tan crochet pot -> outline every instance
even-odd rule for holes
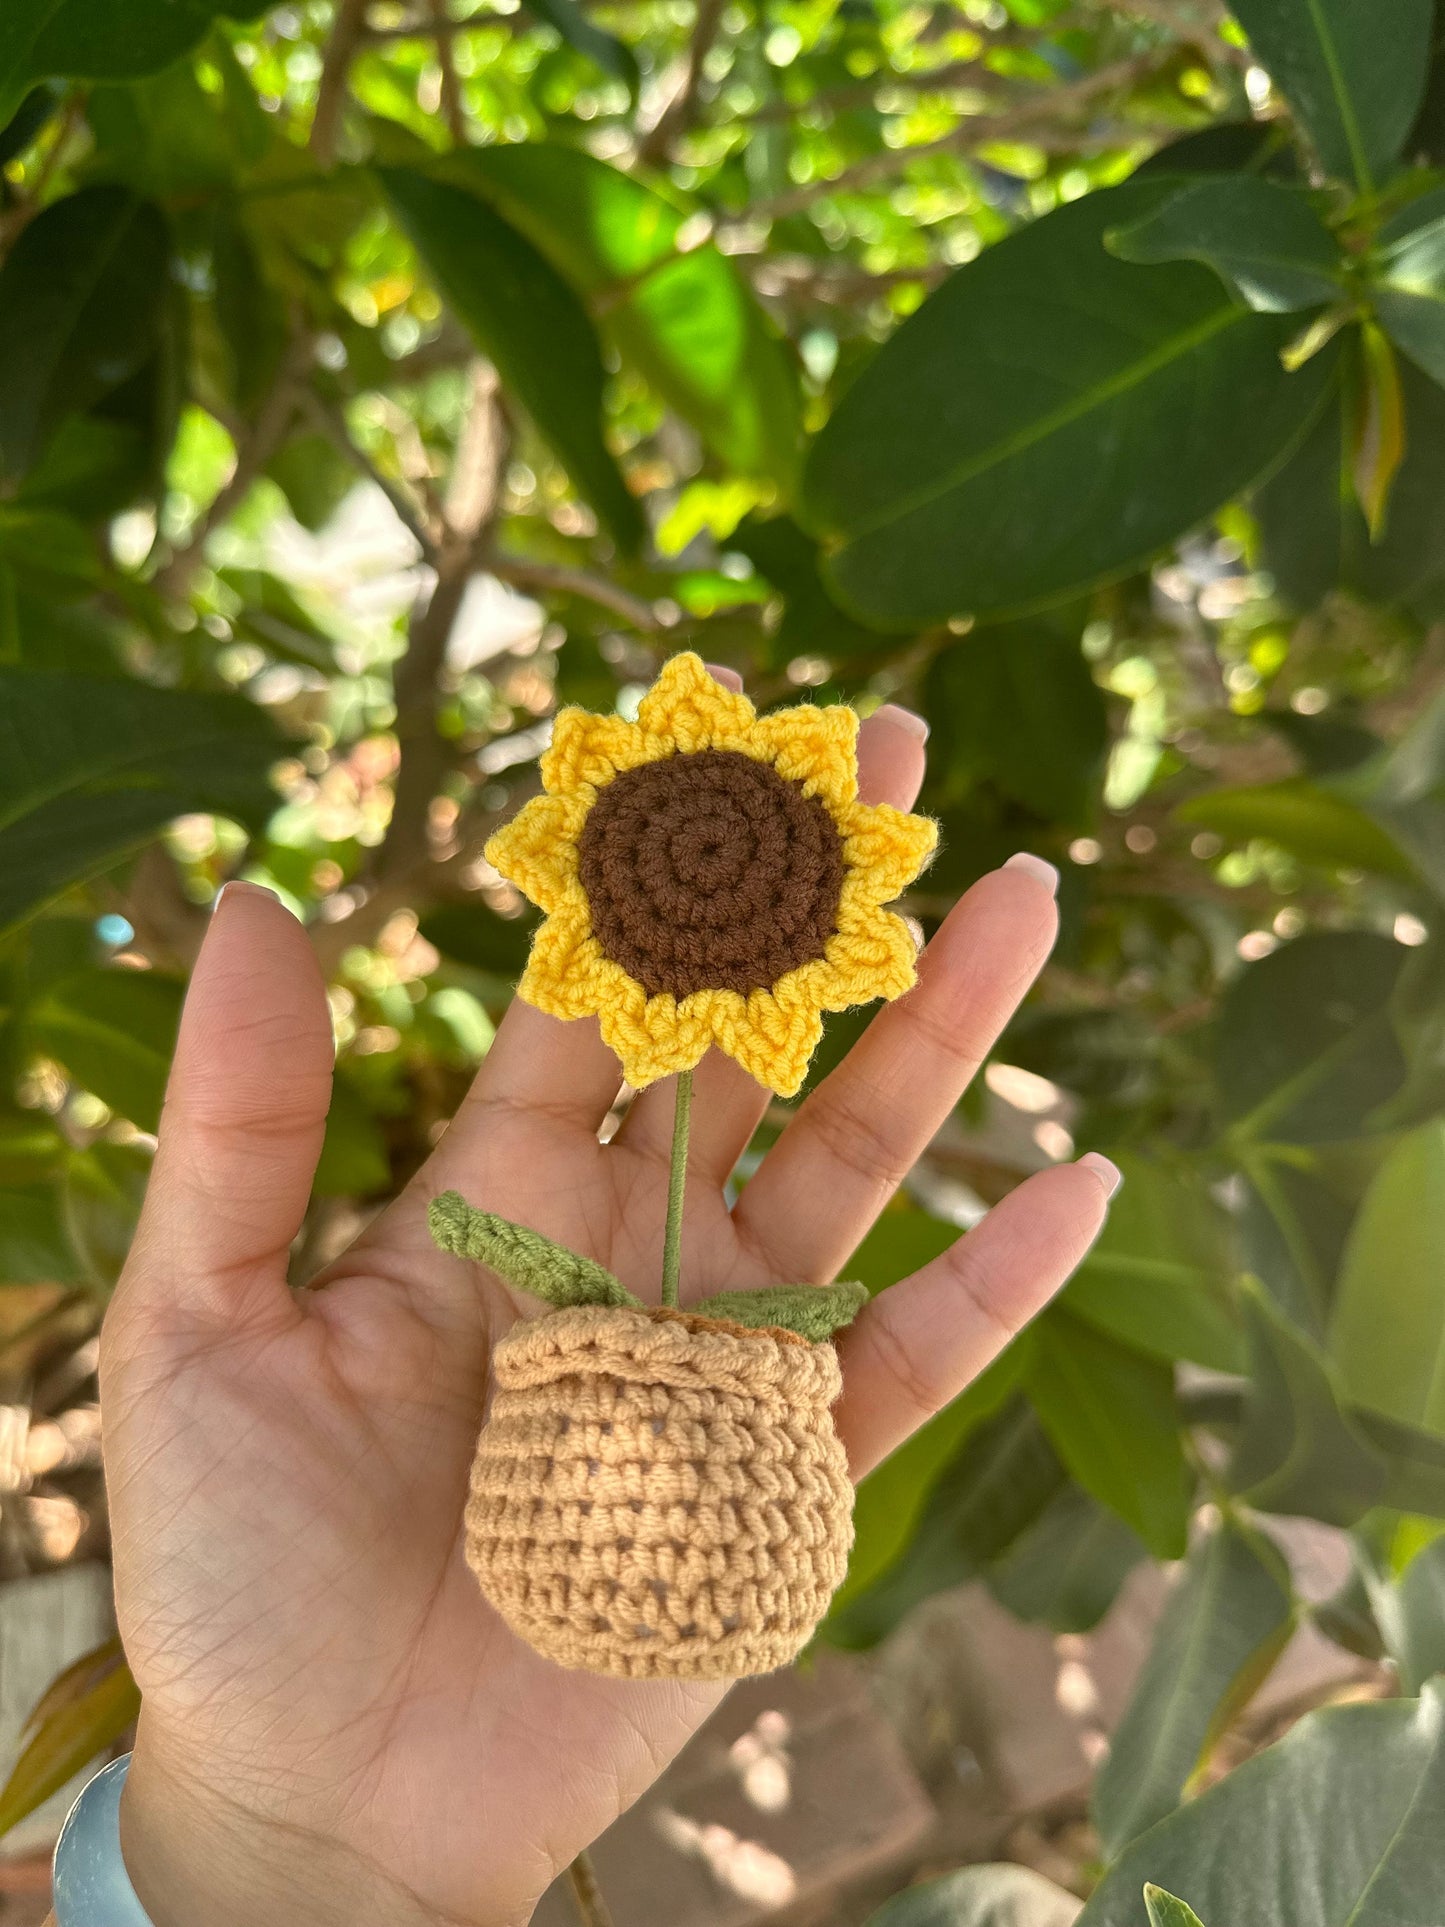
[[[474,1462],[466,1521],[466,1557],[484,1592],[514,1631],[556,1664],[622,1677],[726,1679],[770,1671],[794,1658],[808,1640],[843,1576],[852,1540],[852,1489],[830,1411],[842,1385],[835,1349],[771,1328],[755,1330],[687,1314],[585,1305],[516,1325],[494,1353],[495,1398]]]

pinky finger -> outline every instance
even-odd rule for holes
[[[1100,1232],[1120,1174],[1108,1160],[1091,1153],[1073,1165],[1053,1167],[1026,1180],[941,1257],[873,1300],[839,1342],[845,1389],[836,1416],[854,1480],[862,1477],[975,1379],[1062,1287]]]

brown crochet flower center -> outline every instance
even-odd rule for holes
[[[736,751],[709,750],[675,755],[622,772],[603,788],[578,838],[580,878],[588,900],[594,932],[604,953],[653,995],[669,993],[678,999],[708,987],[744,992],[771,986],[789,971],[822,956],[835,929],[845,866],[841,836],[826,806],[766,763]]]

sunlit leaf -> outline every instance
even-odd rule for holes
[[[100,1753],[114,1745],[135,1721],[141,1700],[117,1639],[111,1639],[62,1673],[48,1690],[26,1724],[29,1737],[0,1796],[0,1837],[66,1784]]]

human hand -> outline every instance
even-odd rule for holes
[[[492,1274],[437,1253],[425,1227],[428,1200],[450,1187],[605,1263],[641,1296],[658,1295],[672,1115],[671,1082],[642,1093],[607,1146],[596,1135],[618,1091],[618,1067],[591,1020],[564,1025],[515,1000],[455,1122],[402,1196],[305,1292],[287,1287],[286,1258],[305,1211],[331,1091],[332,1039],[324,988],[304,930],[268,893],[232,885],[218,909],[191,982],[145,1212],[102,1336],[102,1391],[120,1629],[145,1701],[121,1817],[127,1868],[157,1927],[514,1925],[563,1866],[643,1791],[713,1707],[722,1689],[683,1682],[626,1682],[558,1670],[514,1637],[481,1596],[462,1556],[462,1506],[485,1401],[489,1350],[526,1306]],[[683,1296],[834,1277],[960,1096],[1047,955],[1057,924],[1051,889],[1027,864],[987,875],[955,907],[923,955],[917,988],[879,1015],[844,1063],[803,1106],[730,1210],[723,1186],[768,1103],[768,1093],[716,1052],[696,1072],[682,1266]],[[840,1344],[846,1386],[836,1419],[857,1478],[970,1381],[1062,1284],[1100,1229],[1112,1180],[1109,1166],[1087,1160],[1032,1176],[947,1254],[869,1305]],[[922,779],[922,731],[903,711],[883,709],[859,733],[862,795],[908,808]]]

